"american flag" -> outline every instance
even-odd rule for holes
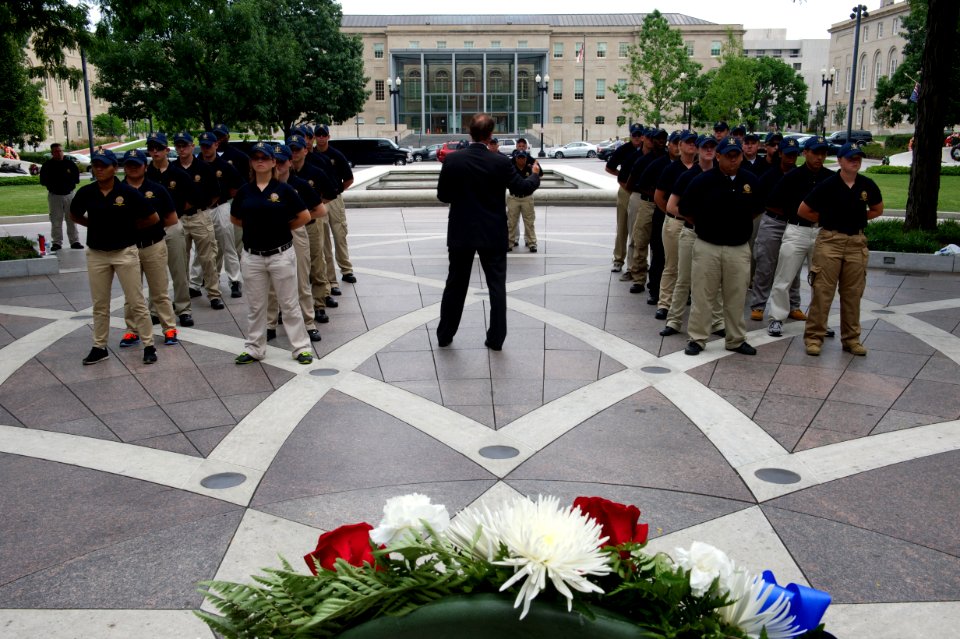
[[[916,104],[918,102],[920,86],[920,82],[916,82],[914,86],[913,90],[909,99]]]
[[[582,63],[584,59],[584,50],[585,48],[584,43],[580,43],[580,45],[579,49],[577,53],[577,63]]]

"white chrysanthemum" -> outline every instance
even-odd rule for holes
[[[602,528],[596,521],[586,516],[576,507],[561,508],[557,498],[540,496],[536,503],[519,497],[495,512],[497,536],[508,548],[508,556],[494,563],[515,567],[516,573],[499,589],[503,591],[519,581],[524,580],[514,606],[523,605],[521,620],[527,615],[531,602],[545,586],[548,577],[558,591],[568,599],[568,610],[572,608],[573,589],[582,592],[604,592],[599,587],[588,580],[586,575],[605,575],[611,571],[606,556],[598,549],[607,538],[602,536]]]
[[[718,610],[724,620],[739,627],[752,638],[759,638],[764,627],[770,639],[788,639],[801,634],[801,629],[794,624],[794,617],[789,615],[789,601],[781,594],[773,604],[761,611],[770,594],[773,586],[764,582],[760,576],[754,576],[742,570],[737,570],[731,578],[729,595],[734,602]]]
[[[370,538],[375,544],[388,546],[404,540],[411,540],[414,532],[422,535],[426,532],[423,524],[424,520],[437,533],[443,532],[449,526],[449,514],[444,506],[431,504],[429,497],[417,493],[389,498],[383,508],[384,516],[379,525],[370,532]]]
[[[693,594],[697,596],[703,596],[709,589],[714,579],[719,578],[719,585],[721,593],[730,591],[730,580],[734,572],[734,565],[732,561],[724,552],[709,544],[701,542],[693,542],[689,550],[679,548],[675,549],[675,559],[678,566],[690,571],[690,584]]]
[[[446,537],[456,546],[466,552],[470,552],[478,559],[492,562],[500,547],[500,540],[497,534],[495,521],[496,517],[486,505],[463,509],[446,530]]]

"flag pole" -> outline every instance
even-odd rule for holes
[[[581,59],[583,67],[582,76],[583,90],[583,94],[581,106],[581,140],[586,141],[585,130],[585,108],[587,91],[586,82],[586,35],[584,32],[581,47]]]

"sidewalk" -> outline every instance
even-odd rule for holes
[[[483,347],[488,302],[479,268],[475,271],[461,329],[450,348],[437,348],[434,332],[447,265],[445,250],[446,211],[440,208],[364,209],[350,212],[350,246],[358,283],[344,285],[309,368],[292,361],[282,330],[263,364],[235,366],[246,324],[246,299],[226,299],[227,310],[211,310],[203,297],[192,301],[196,327],[181,330],[182,346],[158,346],[159,364],[143,367],[140,348],[120,349],[122,299],[116,299],[108,362],[86,368],[79,363],[91,345],[89,294],[82,251],[62,250],[59,276],[0,280],[0,627],[9,637],[214,637],[190,611],[201,605],[196,582],[213,578],[241,580],[285,557],[299,570],[321,531],[361,520],[377,524],[386,497],[418,491],[455,512],[480,498],[503,495],[597,495],[638,506],[650,526],[651,550],[671,550],[695,539],[713,543],[753,570],[772,569],[780,582],[808,583],[833,595],[826,628],[842,639],[949,637],[960,621],[960,277],[871,271],[862,308],[866,358],[854,358],[830,340],[819,359],[804,355],[800,323],[787,323],[782,339],[766,337],[765,324],[747,321],[756,358],[728,353],[714,340],[698,358],[683,355],[684,336],[661,338],[652,308],[609,271],[614,210],[539,207],[537,211],[539,253],[509,253],[509,333],[502,353]],[[227,471],[246,478],[233,488],[207,488],[203,479]],[[494,444],[518,450],[508,459],[488,459],[479,450]],[[764,468],[797,473],[796,483],[766,482]],[[47,228],[39,223],[5,230],[30,235]]]

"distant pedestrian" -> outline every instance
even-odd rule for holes
[[[80,179],[79,170],[74,162],[65,158],[62,146],[55,142],[51,147],[51,159],[46,161],[41,167],[39,176],[41,185],[45,186],[48,192],[48,207],[51,224],[51,251],[61,251],[63,240],[63,224],[66,219],[68,238],[72,249],[84,249],[79,240],[78,229],[69,214],[71,202],[74,196],[74,191]]]

